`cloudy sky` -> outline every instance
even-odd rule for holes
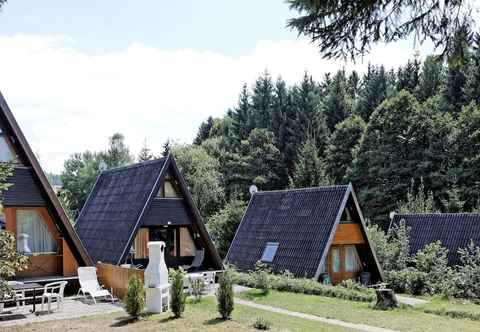
[[[354,65],[340,61],[327,61],[322,59],[315,47],[285,27],[286,21],[292,14],[285,3],[279,0],[244,0],[240,1],[204,0],[165,1],[161,0],[114,1],[10,0],[0,14],[0,89],[46,171],[60,172],[65,159],[74,152],[105,149],[108,137],[115,132],[123,133],[132,152],[137,154],[145,138],[151,149],[158,154],[167,138],[187,143],[191,142],[201,121],[210,116],[220,116],[230,107],[235,106],[242,83],[252,84],[255,77],[266,69],[276,78],[279,74],[290,83],[296,83],[307,69],[318,80],[326,72],[345,67],[350,70]],[[369,61],[390,67],[405,63],[413,54],[413,43],[406,43],[376,47],[371,54],[354,66],[361,72]]]

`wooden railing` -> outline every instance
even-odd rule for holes
[[[107,289],[113,291],[114,296],[115,296],[123,300],[123,299],[127,293],[128,286],[128,282],[131,276],[136,275],[141,279],[143,284],[144,278],[144,271],[139,269],[131,268],[126,268],[114,265],[99,262],[96,266],[97,268],[97,275],[99,279],[101,284]]]

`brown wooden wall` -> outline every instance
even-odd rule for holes
[[[77,272],[79,265],[75,258],[74,257],[68,245],[64,239],[62,239],[62,254],[63,252],[62,258],[63,276],[76,276],[78,272]]]
[[[139,269],[129,268],[123,268],[119,266],[99,262],[96,266],[97,268],[97,275],[100,279],[100,283],[104,285],[106,289],[113,291],[114,296],[123,299],[126,295],[128,287],[128,281],[131,276],[136,275],[144,282],[144,271]]]
[[[365,239],[360,228],[360,225],[356,223],[349,223],[347,224],[339,224],[332,243],[333,245],[352,244],[365,244]]]

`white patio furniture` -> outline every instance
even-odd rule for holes
[[[196,250],[196,253],[194,258],[191,264],[189,265],[184,265],[181,267],[185,270],[196,269],[200,267],[203,262],[205,253],[205,249],[203,248],[200,250]]]
[[[85,298],[88,294],[92,298],[94,303],[96,304],[96,298],[110,298],[113,304],[114,302],[114,298],[112,294],[108,290],[103,288],[98,282],[96,271],[96,267],[78,267],[78,273],[80,288],[77,295],[82,293]]]
[[[51,305],[53,300],[55,300],[57,304],[57,309],[61,309],[63,305],[64,291],[65,287],[68,282],[66,281],[59,281],[61,282],[56,282],[45,284],[44,291],[41,297],[42,298],[41,305],[41,312],[44,308],[45,299],[48,304],[48,312],[51,313]]]
[[[19,310],[21,305],[23,307],[24,307],[26,298],[24,290],[18,290],[20,291],[15,291],[15,299],[17,310]],[[18,285],[22,285],[24,284],[23,282],[15,281],[7,281],[7,285],[12,286]]]

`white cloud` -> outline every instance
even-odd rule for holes
[[[87,150],[99,150],[105,148],[108,136],[117,131],[125,135],[132,152],[137,153],[145,137],[154,152],[160,152],[162,143],[168,138],[188,143],[192,140],[201,121],[210,115],[219,116],[236,103],[243,82],[250,84],[266,67],[275,79],[279,74],[289,83],[298,82],[306,69],[317,79],[321,79],[326,72],[333,71],[345,66],[349,69],[353,66],[340,61],[323,60],[314,46],[302,41],[260,41],[250,53],[237,57],[232,57],[209,51],[187,49],[163,50],[136,43],[121,51],[99,55],[92,55],[79,51],[72,40],[64,36],[48,36],[17,35],[13,36],[0,36],[0,88],[35,152],[40,156],[41,162],[46,170],[58,172],[62,169],[63,161],[72,153]],[[363,71],[369,61],[392,67],[405,63],[413,52],[409,45],[394,44],[387,47],[378,47],[355,68]]]

